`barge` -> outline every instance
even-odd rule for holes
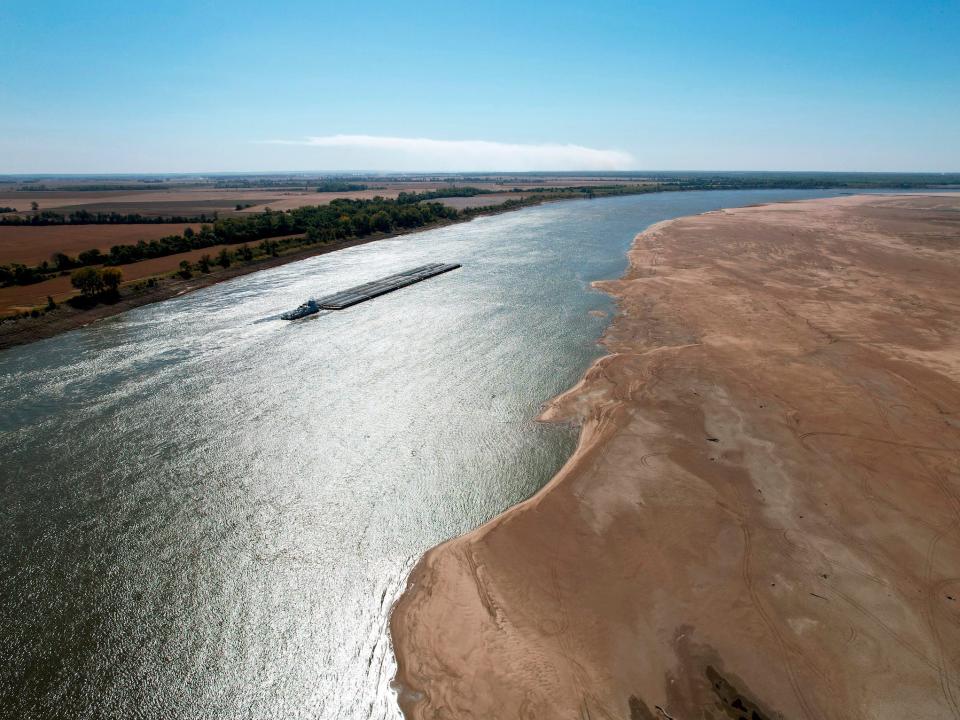
[[[292,320],[317,313],[321,310],[341,310],[385,294],[461,267],[461,264],[432,263],[414,268],[329,295],[310,300],[297,308],[280,316],[284,319]]]

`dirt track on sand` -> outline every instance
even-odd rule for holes
[[[661,224],[637,237],[625,278],[601,285],[618,299],[620,312],[604,341],[612,354],[596,362],[579,385],[547,406],[543,419],[582,423],[581,446],[561,472],[539,494],[475,531],[427,553],[391,617],[401,704],[408,718],[676,719],[943,720],[960,714],[960,195],[895,197],[863,196],[722,211]]]

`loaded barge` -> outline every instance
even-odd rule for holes
[[[319,298],[309,300],[297,308],[280,316],[284,319],[291,320],[318,313],[321,309],[330,310],[341,310],[351,306],[421,281],[461,267],[459,264],[432,263],[415,268]]]

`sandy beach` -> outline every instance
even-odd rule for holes
[[[400,704],[407,718],[699,720],[703,718],[918,719],[960,718],[960,195],[858,196],[726,210],[662,223],[637,236],[625,277],[600,285],[618,301],[619,312],[603,341],[610,354],[595,363],[577,386],[547,405],[542,420],[580,424],[580,446],[562,470],[541,492],[478,529],[431,550],[416,567],[391,619]]]

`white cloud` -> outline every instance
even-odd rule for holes
[[[327,159],[336,165],[351,164],[354,169],[445,171],[554,171],[577,170],[625,170],[634,168],[635,160],[629,153],[615,150],[604,150],[569,144],[516,144],[477,140],[440,140],[425,138],[407,138],[361,135],[334,135],[307,138],[303,140],[269,140],[269,144],[304,146],[326,150]]]

